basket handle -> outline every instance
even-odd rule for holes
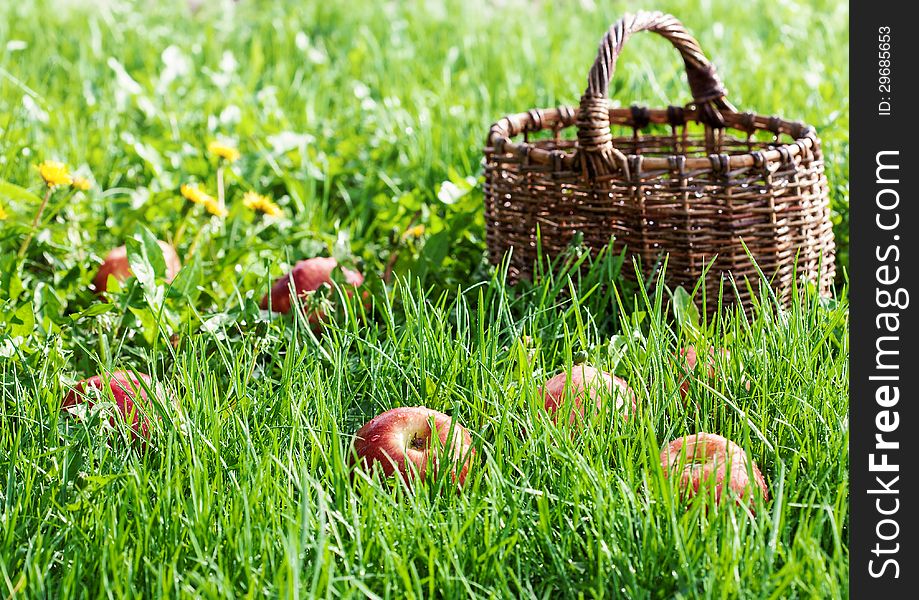
[[[601,41],[597,57],[588,75],[588,86],[581,98],[577,119],[579,147],[584,151],[585,167],[589,175],[594,176],[613,173],[617,168],[628,171],[627,160],[624,154],[613,147],[610,126],[607,97],[610,81],[615,71],[616,60],[629,36],[640,31],[652,31],[668,39],[682,55],[693,100],[697,108],[700,121],[712,127],[722,128],[726,125],[720,110],[737,111],[726,99],[726,92],[713,66],[704,55],[697,41],[674,16],[660,12],[641,12],[628,14],[611,26]]]

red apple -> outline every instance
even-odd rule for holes
[[[694,376],[696,367],[699,362],[697,352],[694,346],[689,345],[680,351],[680,357],[682,365],[682,379],[680,385],[680,391],[681,397],[685,399],[688,395],[690,385],[689,381],[690,377]],[[709,348],[708,358],[703,362],[707,367],[707,371],[704,376],[712,380],[718,374],[717,367],[716,350],[713,348]],[[730,361],[731,357],[731,351],[725,348],[718,350],[721,355],[724,362]],[[744,384],[744,388],[749,391],[752,383],[741,373],[740,381]]]
[[[558,423],[557,410],[564,405],[566,389],[570,389],[574,404],[569,417],[570,424],[575,425],[585,419],[585,404],[594,404],[599,411],[605,398],[614,398],[616,410],[621,410],[625,418],[636,411],[637,407],[636,395],[625,380],[619,377],[587,365],[576,365],[572,368],[570,380],[567,372],[562,372],[548,380],[542,389],[545,400],[544,409],[552,416],[553,422]]]
[[[109,274],[119,281],[123,281],[132,275],[129,262],[127,257],[126,246],[122,245],[110,251],[93,280],[93,283],[96,293],[105,293]],[[166,265],[165,279],[167,283],[173,280],[181,268],[181,263],[175,248],[164,241],[157,240],[162,250]]]
[[[373,418],[357,431],[353,445],[354,455],[369,473],[376,463],[387,478],[396,473],[409,485],[414,476],[424,481],[430,463],[435,477],[442,461],[448,466],[454,481],[459,486],[464,484],[468,470],[475,454],[469,432],[455,420],[440,412],[421,406],[391,409]],[[438,443],[432,448],[435,432]]]
[[[690,345],[680,350],[680,356],[683,367],[683,376],[680,385],[680,389],[681,397],[685,399],[689,392],[689,378],[693,375],[699,361],[698,360],[697,352],[694,346]],[[708,356],[704,363],[707,368],[706,376],[710,379],[716,377],[716,364],[715,349],[710,347]],[[721,349],[720,352],[725,361],[729,361],[731,355],[729,349]]]
[[[152,407],[140,379],[150,388],[153,382],[149,375],[139,374],[140,380],[132,373],[125,371],[116,371],[109,376],[107,385],[121,418],[132,429],[132,438],[135,442],[140,438],[149,439],[150,421],[141,411],[138,405],[142,403],[145,411],[150,412]],[[100,374],[78,382],[68,393],[62,402],[61,409],[71,414],[76,414],[81,407],[92,408],[96,403],[109,401],[110,397],[105,390],[106,381]],[[114,415],[108,420],[112,426],[118,426]]]
[[[743,449],[735,443],[719,435],[710,433],[697,433],[697,434],[680,438],[669,443],[661,452],[660,459],[665,476],[679,476],[679,486],[683,497],[688,499],[701,491],[705,492],[705,486],[713,485],[716,504],[720,504],[725,495],[724,490],[726,486],[732,496],[736,496],[738,503],[758,492],[768,501],[769,495],[765,481],[756,464],[749,460]]]
[[[346,285],[356,287],[360,286],[364,280],[363,274],[339,267],[336,259],[329,257],[317,257],[297,262],[289,274],[277,280],[268,295],[264,296],[261,302],[261,308],[266,310],[270,307],[273,312],[288,313],[291,309],[290,283],[292,280],[297,296],[302,296],[323,286],[332,286],[332,273],[336,268],[340,268]],[[308,316],[309,323],[315,323],[323,319],[325,315],[319,311],[315,311]]]

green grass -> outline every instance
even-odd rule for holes
[[[836,300],[821,300],[808,290],[785,312],[770,305],[703,324],[686,311],[680,291],[630,285],[620,278],[621,257],[601,257],[586,273],[565,267],[535,284],[510,287],[485,263],[479,163],[487,127],[502,115],[532,107],[577,103],[600,35],[627,8],[621,3],[492,1],[406,2],[217,2],[191,17],[182,2],[96,2],[39,0],[0,5],[0,179],[22,188],[0,188],[0,308],[0,595],[62,596],[631,597],[846,597],[848,581],[848,308],[842,275]],[[848,11],[834,3],[694,1],[627,4],[672,11],[699,37],[739,108],[810,122],[823,138],[840,247],[840,272],[847,266],[848,164]],[[350,436],[366,419],[389,407],[418,404],[453,414],[472,431],[478,458],[462,493],[454,493],[445,478],[412,491],[354,474],[348,466]],[[663,443],[699,431],[719,432],[744,447],[763,471],[774,497],[751,508],[680,502],[657,462]],[[62,418],[59,401],[74,380],[119,367],[149,372],[166,391],[146,453],[98,434],[99,423]],[[359,265],[368,278],[368,305],[331,295],[340,315],[323,333],[313,333],[301,319],[271,319],[256,307],[268,284],[298,258],[329,253]],[[627,378],[640,397],[638,416],[626,422],[606,412],[579,436],[539,419],[539,383],[583,358]],[[186,265],[174,286],[132,279],[103,305],[86,288],[108,249],[147,232],[177,245]],[[661,39],[632,37],[613,78],[616,102],[661,105],[688,101],[678,57]],[[236,140],[244,156],[227,171],[229,218],[214,222],[177,194],[183,181],[216,189],[216,164],[205,152],[207,142],[220,136]],[[94,180],[92,191],[56,191],[23,260],[16,257],[43,193],[34,165],[56,157]],[[691,380],[690,402],[681,401],[674,355],[686,343],[732,349],[721,378]],[[286,218],[266,222],[240,205],[247,189],[272,194]],[[461,187],[459,199],[437,194],[446,180]]]

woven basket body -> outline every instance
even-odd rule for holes
[[[812,127],[778,118],[738,112],[726,101],[724,89],[696,42],[675,18],[661,13],[641,13],[621,19],[604,37],[580,106],[543,109],[507,116],[492,126],[486,146],[485,216],[490,260],[498,264],[510,250],[510,278],[529,277],[540,250],[550,258],[565,250],[578,235],[595,252],[612,241],[616,252],[624,247],[639,261],[642,276],[650,280],[666,259],[666,282],[692,289],[707,271],[705,286],[710,307],[722,288],[725,300],[745,303],[760,290],[759,268],[782,300],[786,300],[795,277],[804,277],[818,285],[822,293],[829,292],[834,276],[834,247],[827,186],[819,141]],[[686,107],[611,109],[605,95],[620,50],[631,32],[653,30],[670,40],[682,53],[695,101]],[[723,281],[733,277],[736,287]]]

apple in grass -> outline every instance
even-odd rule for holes
[[[125,244],[110,251],[100,267],[93,281],[95,291],[100,294],[105,292],[109,275],[113,276],[117,281],[123,281],[132,275]],[[175,248],[171,245],[161,240],[157,240],[162,251],[166,266],[165,280],[168,284],[175,278],[181,268],[181,262]]]
[[[325,286],[330,287],[333,281],[333,273],[339,270],[345,286],[356,288],[363,284],[364,278],[360,272],[350,270],[339,266],[337,260],[331,257],[316,257],[297,262],[293,269],[286,275],[275,282],[270,291],[261,301],[261,308],[280,313],[289,313],[292,307],[291,286],[293,286],[296,296],[301,298]],[[308,321],[313,324],[320,322],[326,316],[319,310],[312,310],[308,316]],[[354,292],[348,289],[348,295]]]
[[[570,390],[573,405],[569,417],[569,424],[575,425],[590,417],[586,412],[588,408],[599,411],[607,399],[615,402],[615,410],[621,413],[626,419],[638,409],[636,395],[625,379],[582,363],[573,367],[570,374],[566,372],[560,373],[548,380],[543,386],[544,408],[550,415],[554,423],[558,424],[558,411],[565,405],[566,390]]]
[[[130,428],[132,441],[147,440],[150,435],[150,422],[148,416],[152,411],[152,405],[145,389],[153,386],[151,376],[141,373],[136,374],[126,371],[117,371],[106,377],[98,375],[79,381],[66,395],[60,408],[72,416],[79,416],[87,410],[93,409],[97,404],[114,400],[115,414],[110,415],[109,424],[114,427],[126,425]]]
[[[696,368],[702,363],[701,367],[705,369],[703,376],[711,380],[715,378],[718,373],[717,367],[718,359],[715,352],[720,353],[722,362],[727,363],[731,358],[731,351],[725,348],[716,351],[716,348],[710,348],[706,357],[700,361],[699,354],[694,346],[690,345],[680,350],[679,358],[682,370],[682,379],[680,385],[680,391],[681,397],[685,399],[689,393],[690,383],[689,378],[697,374]],[[750,389],[750,382],[742,377],[746,391]]]
[[[756,493],[769,500],[768,486],[758,467],[738,444],[719,435],[711,433],[698,433],[674,440],[664,447],[660,454],[660,461],[666,477],[677,477],[681,497],[688,499],[713,487],[715,504],[721,504],[725,497],[736,498],[738,503],[750,501]]]
[[[458,487],[463,485],[475,453],[470,432],[456,420],[445,414],[422,406],[395,408],[378,415],[363,425],[355,435],[352,458],[368,472],[378,467],[387,478],[397,474],[409,486],[415,478],[424,481],[429,474],[428,470],[433,469],[430,475],[436,477],[441,468],[449,468],[451,477]]]

